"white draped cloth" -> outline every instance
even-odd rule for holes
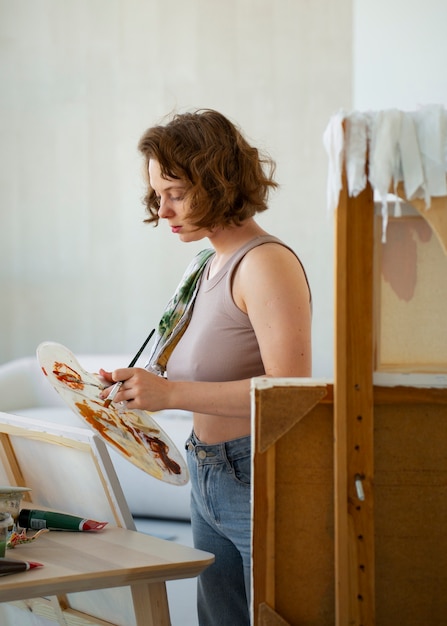
[[[364,190],[368,180],[381,202],[383,221],[383,237],[385,241],[388,216],[388,194],[402,182],[408,199],[423,198],[426,209],[430,209],[431,197],[447,196],[446,174],[447,170],[447,110],[441,105],[427,105],[416,111],[406,112],[395,109],[372,112],[353,112],[349,114],[341,111],[332,116],[324,132],[323,141],[329,159],[327,193],[328,210],[332,212],[337,208],[342,184],[343,165],[345,166],[349,196],[355,197]],[[399,215],[400,203],[395,201],[395,214]]]

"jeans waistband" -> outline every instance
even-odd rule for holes
[[[215,444],[207,444],[200,441],[192,430],[190,437],[186,440],[185,449],[190,452],[195,454],[198,460],[203,461],[207,460],[209,462],[224,461],[228,459],[235,459],[251,453],[251,435]]]

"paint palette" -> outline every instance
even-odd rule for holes
[[[37,347],[37,357],[43,372],[50,383],[72,410],[78,415],[111,446],[130,462],[154,477],[165,482],[181,486],[188,482],[189,476],[185,460],[173,442],[157,423],[150,412],[138,410],[127,410],[125,406],[112,404],[108,407],[104,407],[104,402],[99,395],[104,386],[100,377],[83,369],[73,354],[63,345],[51,342],[44,342]]]

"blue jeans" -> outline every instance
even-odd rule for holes
[[[211,445],[201,443],[193,432],[186,443],[187,457],[191,480],[191,520],[195,548],[215,554],[215,562],[199,575],[197,601],[200,626],[249,626],[251,554],[251,506],[250,502],[251,452],[251,436]]]

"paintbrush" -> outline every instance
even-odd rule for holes
[[[107,398],[104,403],[104,407],[108,408],[116,396],[124,381],[119,381],[114,384]],[[137,353],[128,366],[128,368],[133,368],[141,355],[145,347],[152,337],[156,329],[153,329],[150,333]]]

